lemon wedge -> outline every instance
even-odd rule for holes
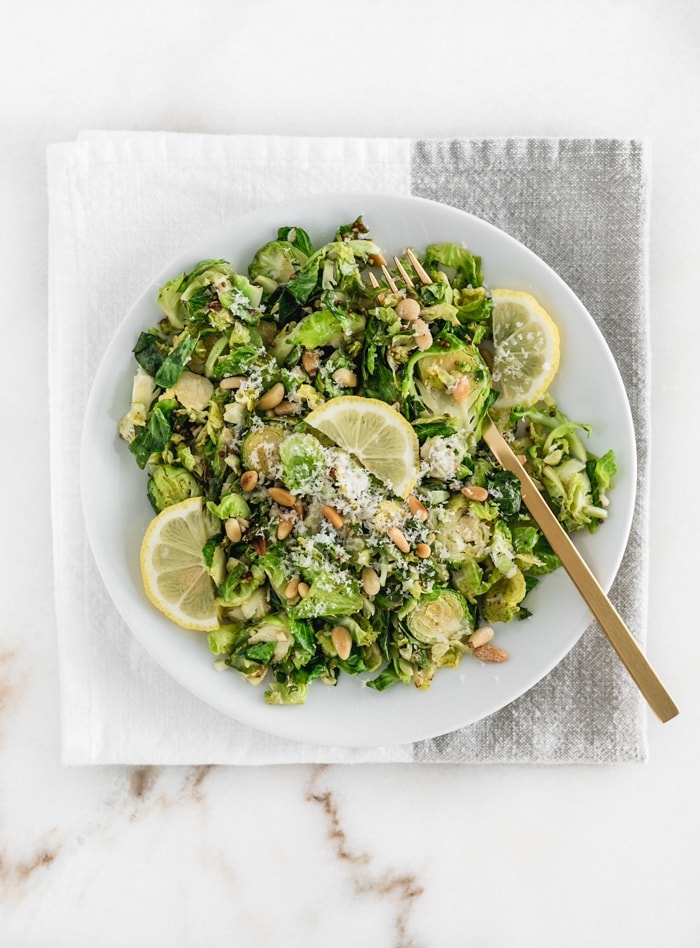
[[[305,420],[307,424],[327,437],[334,443],[350,453],[371,473],[384,483],[397,495],[404,498],[410,494],[417,481],[419,473],[419,443],[413,427],[399,412],[381,400],[356,396],[341,396],[331,399],[308,415]]]
[[[215,587],[201,551],[208,540],[220,531],[220,523],[205,510],[201,497],[197,496],[167,507],[152,520],[145,533],[140,552],[140,563],[144,587],[149,600],[171,620],[183,628],[199,631],[211,631],[219,627]]]
[[[518,291],[498,289],[492,291],[494,305],[492,311],[494,348],[493,387],[501,393],[494,407],[505,409],[520,405],[528,407],[534,404],[545,394],[558,370],[560,358],[560,345],[558,328],[550,316],[530,294]]]

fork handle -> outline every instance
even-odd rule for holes
[[[518,476],[522,486],[522,498],[567,572],[650,707],[664,724],[677,715],[679,710],[636,641],[534,483],[492,421],[487,420],[481,435],[501,466]]]

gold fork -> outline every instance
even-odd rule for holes
[[[538,524],[568,574],[650,707],[664,724],[679,714],[679,710],[626,625],[610,601],[588,566],[520,461],[498,430],[491,417],[487,416],[482,432],[482,437],[500,465],[517,476],[521,483],[523,501]],[[433,281],[409,247],[406,255],[422,285],[430,285]],[[393,261],[401,279],[409,288],[413,288],[413,281],[397,256]],[[382,262],[381,271],[391,291],[395,293],[400,292],[386,265]],[[377,289],[380,285],[374,274],[370,273],[370,283]]]

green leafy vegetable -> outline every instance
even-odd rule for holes
[[[410,259],[401,260],[412,286],[395,270],[393,286],[379,266],[384,258],[361,217],[339,226],[330,242],[317,244],[300,225],[280,226],[240,272],[223,259],[207,259],[160,287],[158,324],[138,335],[134,349],[136,366],[130,405],[118,428],[140,468],[148,468],[147,494],[156,512],[198,496],[213,526],[195,545],[215,594],[221,626],[207,635],[217,670],[231,669],[261,690],[268,705],[299,705],[307,699],[312,681],[334,686],[342,676],[360,676],[375,693],[402,684],[426,690],[440,669],[457,667],[473,650],[468,641],[478,620],[495,624],[528,618],[527,593],[561,564],[522,501],[519,478],[500,469],[480,436],[489,415],[502,429],[566,529],[594,531],[606,520],[617,469],[612,449],[598,456],[589,450],[590,426],[571,420],[548,393],[534,406],[499,413],[489,367],[494,348],[491,292],[484,283],[480,257],[452,241],[428,245],[421,261],[430,281],[420,281]],[[386,402],[410,424],[415,480],[410,497],[397,496],[377,475],[370,458],[383,458],[391,425],[375,443],[362,415],[353,434],[308,425],[308,414],[330,400],[349,396]],[[183,596],[195,594],[184,571]]]

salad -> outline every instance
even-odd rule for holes
[[[156,514],[145,535],[140,557],[145,590],[154,604],[180,626],[206,632],[216,669],[234,669],[253,684],[265,683],[264,698],[270,704],[303,704],[313,679],[334,685],[342,674],[364,674],[367,686],[380,692],[398,682],[427,689],[439,668],[456,668],[465,656],[500,662],[509,656],[494,644],[494,625],[528,617],[527,593],[560,563],[521,500],[519,479],[500,468],[480,437],[487,412],[515,449],[567,531],[594,530],[605,520],[615,467],[613,451],[595,457],[584,445],[588,426],[568,419],[548,391],[559,362],[557,326],[532,296],[484,286],[480,258],[456,243],[430,244],[419,259],[406,255],[392,269],[360,218],[339,228],[331,242],[315,248],[304,229],[287,225],[259,249],[242,274],[224,260],[207,260],[160,287],[161,319],[136,339],[132,404],[118,426],[139,468],[147,470],[147,494]]]

